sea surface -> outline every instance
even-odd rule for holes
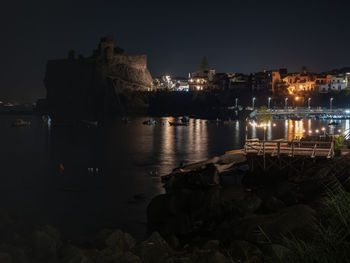
[[[4,209],[19,218],[37,224],[50,224],[58,228],[63,236],[78,240],[84,240],[92,237],[102,228],[119,228],[132,234],[139,240],[146,236],[146,210],[151,198],[164,192],[159,176],[153,176],[151,174],[164,175],[170,172],[181,163],[190,163],[205,160],[214,156],[223,154],[229,150],[242,148],[246,132],[245,124],[237,121],[226,124],[191,118],[189,126],[169,126],[168,121],[174,121],[172,117],[156,118],[157,124],[153,126],[142,125],[142,122],[150,118],[131,118],[127,125],[120,120],[107,122],[101,127],[49,127],[41,122],[38,116],[24,116],[0,115],[0,122],[0,177],[0,209]],[[291,139],[297,136],[301,137],[307,134],[339,133],[349,129],[349,120],[339,121],[339,125],[334,129],[327,125],[329,121],[311,120],[294,121],[290,120],[273,121],[265,130],[266,139]],[[264,129],[249,125],[247,138],[264,137]],[[33,122],[30,127],[10,127],[16,117]]]

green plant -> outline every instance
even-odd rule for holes
[[[273,120],[273,117],[271,113],[269,112],[267,107],[265,106],[263,106],[259,107],[258,110],[257,110],[259,114],[257,116],[257,122],[261,124],[267,124],[268,122]]]
[[[345,140],[345,136],[341,135],[336,135],[338,136],[334,136],[334,149],[337,150],[342,149],[344,147],[346,139]]]
[[[313,235],[308,241],[299,239],[292,235],[282,237],[281,241],[281,245],[270,245],[274,255],[270,260],[272,262],[298,263],[296,262],[314,263],[349,262],[350,256],[350,211],[349,207],[350,201],[350,195],[342,186],[337,179],[335,179],[326,186],[325,197],[322,203],[322,208],[319,213],[317,221],[311,226]]]

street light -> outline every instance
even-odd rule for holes
[[[252,107],[254,111],[255,106],[255,102],[256,98],[254,96],[252,99]]]
[[[310,111],[310,104],[311,98],[308,98],[308,108]]]
[[[271,96],[270,98],[269,96],[268,101],[268,109],[270,109]]]
[[[288,98],[285,98],[285,108],[287,109]]]
[[[330,98],[330,111],[332,111],[332,102],[334,99],[335,98]]]
[[[235,101],[235,106],[237,109],[238,105],[238,98],[236,98]]]

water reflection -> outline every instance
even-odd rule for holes
[[[333,134],[339,129],[335,130],[334,126],[330,125],[328,121],[320,120],[289,120],[275,120],[270,123],[266,126],[266,139],[269,140],[280,139],[291,140],[305,137],[308,135],[320,135]],[[255,138],[264,139],[264,128],[257,125],[248,125],[248,138]],[[343,120],[343,131],[347,128],[349,129],[349,120]]]
[[[268,122],[267,133],[267,140],[272,140],[272,128],[273,126],[271,121]]]
[[[205,120],[195,119],[190,120],[189,126],[170,126],[167,121],[175,121],[175,118],[165,118],[164,125],[161,127],[160,150],[159,160],[161,164],[159,168],[161,174],[165,174],[169,172],[174,168],[180,165],[180,163],[185,163],[203,160],[209,158],[208,151],[208,126]]]
[[[284,123],[284,139],[288,139],[288,128],[289,128],[288,124],[288,120],[285,120]]]
[[[345,126],[344,133],[348,133],[349,131],[349,120],[345,120]]]
[[[234,138],[235,141],[239,141],[240,137],[240,122],[237,120],[235,123]]]
[[[250,126],[253,128],[251,128],[252,130],[252,136],[251,134],[252,138],[257,138],[257,126],[255,125]]]
[[[105,226],[120,228],[137,236],[145,230],[147,205],[152,197],[163,192],[159,177],[155,178],[149,175],[150,171],[157,169],[160,175],[169,173],[183,161],[187,163],[201,161],[234,149],[241,149],[246,135],[246,123],[238,121],[225,124],[212,123],[205,120],[191,119],[188,127],[169,126],[168,121],[173,118],[158,118],[155,126],[142,125],[142,122],[150,118],[134,118],[127,124],[115,120],[101,128],[72,128],[64,127],[45,130],[36,119],[30,119],[32,126],[28,129],[19,129],[11,128],[12,116],[0,118],[0,127],[2,131],[0,155],[2,162],[2,172],[3,184],[0,184],[0,203],[5,207],[36,218],[36,222],[56,225],[65,234],[70,231],[79,234],[91,234]],[[266,139],[291,139],[322,131],[323,126],[326,132],[332,133],[332,129],[328,127],[328,121],[314,120],[275,120],[266,127]],[[264,127],[248,126],[248,138],[264,138]],[[148,199],[138,203],[129,203],[133,195],[144,192]],[[337,128],[343,131],[350,128],[350,120],[343,120]],[[99,168],[99,176],[90,176],[87,168]],[[56,171],[60,163],[64,163],[65,171],[62,176]],[[63,187],[77,190],[73,193],[62,191]]]

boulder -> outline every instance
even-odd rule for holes
[[[94,244],[95,243],[96,248],[101,249],[105,248],[106,246],[106,239],[112,234],[114,230],[112,229],[104,229],[100,231],[99,231],[96,236],[95,240]]]
[[[43,260],[51,260],[57,258],[57,251],[60,246],[60,242],[50,235],[42,230],[35,230],[33,234],[33,247],[36,258]]]
[[[218,171],[214,164],[208,164],[203,167],[199,168],[200,169],[187,172],[181,172],[175,173],[170,177],[165,186],[167,193],[170,193],[179,189],[187,188],[192,189],[196,189],[210,186],[219,184],[220,180]]]
[[[284,181],[272,186],[275,190],[274,194],[288,206],[297,204],[303,197],[303,196],[299,191],[299,185],[297,184],[291,183],[287,181]]]
[[[116,250],[106,247],[108,248],[105,248],[100,251],[99,251],[98,255],[94,255],[93,259],[97,262],[95,263],[110,263],[119,262],[116,260],[122,256],[125,253],[120,250]]]
[[[130,234],[122,232],[121,230],[115,230],[114,232],[109,235],[105,241],[107,246],[112,249],[117,249],[122,251],[126,251],[130,250],[135,246],[136,242],[132,236]]]
[[[0,262],[3,263],[15,263],[12,261],[12,257],[8,254],[3,252],[0,252]]]
[[[60,253],[59,253],[61,261],[67,263],[93,263],[93,261],[86,255],[84,251],[77,247],[69,244],[67,244],[60,249]]]
[[[173,248],[178,248],[180,244],[178,238],[174,235],[170,235],[167,239],[168,244]]]
[[[0,252],[10,255],[11,257],[12,262],[17,263],[27,263],[27,256],[24,250],[24,249],[16,247],[12,245],[6,244],[1,244],[0,247]],[[2,262],[1,259],[0,262]]]
[[[277,213],[266,215],[256,215],[245,217],[231,224],[231,231],[232,235],[240,239],[249,241],[253,243],[266,242],[266,235],[271,240],[278,240],[282,234],[293,233],[306,232],[309,227],[314,221],[316,212],[313,209],[305,205],[295,205],[284,209]]]
[[[206,242],[202,248],[208,250],[218,250],[220,247],[220,241],[218,240],[210,240]]]
[[[238,240],[231,242],[228,247],[227,252],[234,263],[235,262],[262,262],[262,259],[263,255],[259,248],[254,245],[253,244],[246,241],[241,240]]]
[[[167,243],[160,235],[157,231],[151,234],[151,235],[148,239],[144,241],[135,247],[135,254],[141,258],[142,262],[147,263],[161,263],[165,262],[171,258],[172,258],[173,254],[172,250]]]
[[[242,200],[242,204],[247,213],[253,213],[259,209],[262,203],[262,200],[256,195],[252,193],[250,193]]]
[[[195,250],[193,253],[192,258],[191,258],[194,263],[230,263],[230,260],[226,257],[220,252],[216,250]]]
[[[204,188],[198,187],[197,189],[182,188],[178,188],[170,193],[163,195],[159,195],[152,200],[147,209],[148,221],[150,228],[158,231],[167,236],[172,234],[178,236],[178,235],[187,234],[195,230],[194,228],[198,227],[198,221],[209,221],[220,216],[222,211],[222,203],[220,191],[221,188],[218,184]]]
[[[142,263],[141,259],[137,256],[130,252],[126,252],[121,255],[122,256],[117,257],[117,258],[115,262],[122,263]]]
[[[281,258],[286,258],[287,256],[291,251],[286,247],[282,245],[278,244],[269,244],[268,246],[264,246],[263,253],[264,253],[264,257],[270,262],[280,262],[281,260]]]
[[[253,213],[259,209],[261,207],[262,201],[257,195],[250,193],[243,198],[245,199],[239,200],[235,200],[227,201],[223,207],[223,212],[224,210],[226,220],[229,218],[227,217],[234,218],[246,216]]]
[[[274,212],[280,211],[282,209],[286,207],[286,206],[283,201],[273,196],[270,196],[263,200],[262,207],[265,211]]]

